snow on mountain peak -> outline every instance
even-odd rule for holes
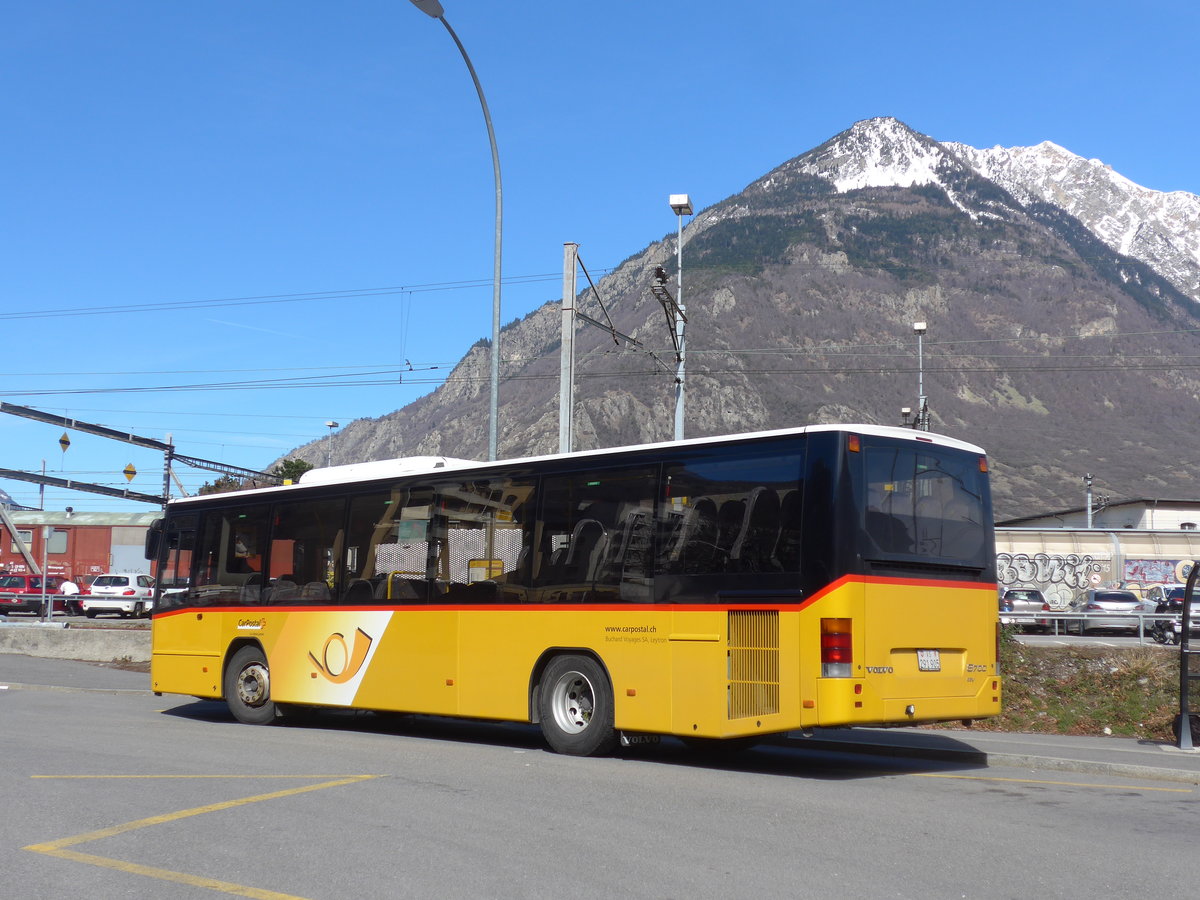
[[[893,117],[879,117],[858,122],[845,132],[805,156],[799,167],[801,171],[829,179],[839,192],[868,187],[890,186],[907,187],[937,182],[936,170],[946,153],[936,144]]]
[[[1035,146],[981,150],[957,143],[945,143],[946,147],[971,165],[980,174],[1001,185],[1022,203],[1043,202],[1057,206],[1074,216],[1110,248],[1151,265],[1186,294],[1200,301],[1200,197],[1186,192],[1163,193],[1140,186],[1097,159],[1086,159],[1046,140]]]
[[[1163,193],[1139,186],[1098,159],[1086,159],[1049,140],[1030,147],[978,149],[962,143],[936,141],[890,116],[863,120],[759,181],[759,188],[770,191],[786,183],[789,170],[824,179],[840,193],[870,187],[908,187],[937,184],[945,191],[949,201],[972,219],[992,214],[970,198],[960,195],[953,172],[970,171],[997,184],[1022,205],[1046,203],[1067,212],[1116,252],[1145,262],[1185,294],[1200,302],[1200,197],[1184,192]]]

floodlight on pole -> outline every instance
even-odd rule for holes
[[[330,419],[325,424],[329,430],[327,444],[327,467],[332,466],[333,448],[333,439],[334,429],[339,428],[339,423]]]
[[[693,208],[688,194],[670,194],[669,205],[676,214],[678,224],[677,247],[677,293],[675,298],[678,311],[678,316],[675,323],[677,355],[676,386],[676,397],[673,434],[675,440],[681,440],[684,436],[684,417],[686,397],[685,384],[686,329],[686,307],[683,296],[682,277],[683,216],[693,214]]]
[[[498,415],[499,350],[501,311],[502,210],[503,206],[501,174],[497,146],[490,113],[482,87],[473,65],[461,41],[445,18],[442,4],[436,0],[410,0],[420,11],[442,23],[457,47],[467,67],[475,87],[482,110],[488,135],[492,159],[495,191],[495,209],[492,331],[490,364],[488,460],[496,460],[498,451],[497,423]]]
[[[913,322],[913,333],[917,336],[918,348],[918,404],[914,428],[929,431],[929,413],[923,380],[923,337],[927,331],[927,323],[923,321]]]

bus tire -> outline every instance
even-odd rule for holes
[[[262,650],[256,645],[247,645],[238,650],[231,659],[225,671],[224,686],[225,699],[234,718],[243,723],[260,725],[272,723],[276,716],[276,707],[270,696],[270,676],[266,658]]]
[[[538,698],[538,709],[541,728],[546,741],[555,752],[569,755],[584,756],[607,755],[617,747],[618,738],[614,725],[613,693],[606,672],[593,658],[579,655],[564,655],[553,658],[543,672]]]

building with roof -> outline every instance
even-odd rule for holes
[[[1093,506],[1091,528],[1113,530],[1127,529],[1157,531],[1196,530],[1200,525],[1200,500],[1155,498],[1139,498],[1115,502],[1104,502]],[[1011,519],[996,523],[998,527],[1016,527],[1049,529],[1058,528],[1084,529],[1088,527],[1087,507],[1077,507],[1058,511]]]
[[[77,579],[112,571],[150,573],[150,563],[144,557],[145,535],[150,525],[162,512],[131,513],[76,512],[69,507],[64,511],[31,511],[13,510],[6,515],[25,545],[26,555],[6,524],[0,524],[0,571],[22,573],[32,570],[31,561],[46,574]]]

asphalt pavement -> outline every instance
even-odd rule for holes
[[[1200,784],[1200,750],[1184,751],[1169,743],[1114,736],[1073,736],[909,727],[889,729],[868,728],[818,729],[808,736],[793,732],[782,739],[790,746],[821,751],[942,760],[1045,772],[1065,771]],[[0,652],[0,690],[131,692],[150,692],[148,674],[74,660],[50,659]]]

